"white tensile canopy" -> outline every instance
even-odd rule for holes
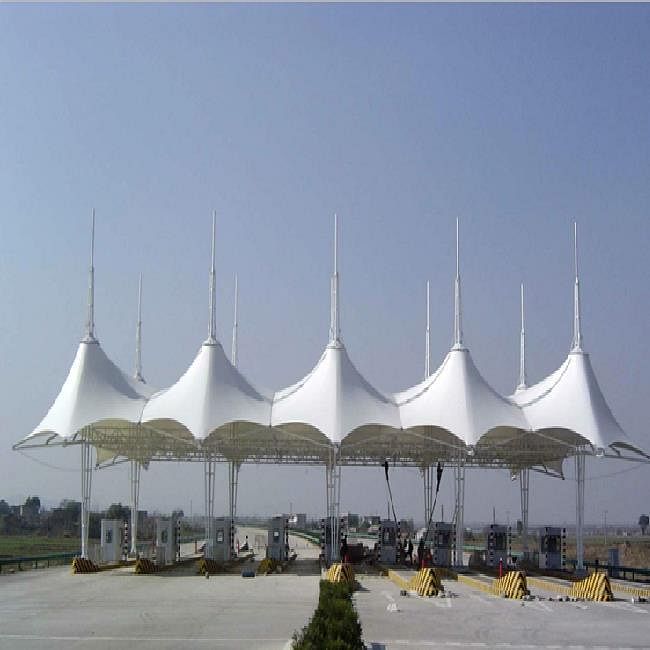
[[[216,460],[227,460],[237,466],[243,462],[325,463],[328,479],[328,512],[334,521],[340,486],[340,464],[380,464],[388,458],[400,464],[428,468],[439,460],[461,468],[466,464],[523,471],[539,467],[560,474],[563,460],[569,456],[604,455],[631,460],[650,460],[649,456],[627,438],[608,407],[582,345],[577,260],[576,265],[574,346],[563,365],[547,378],[529,388],[525,382],[522,301],[522,356],[519,387],[513,396],[503,397],[482,377],[462,339],[458,243],[455,294],[454,344],[437,371],[410,389],[389,396],[375,389],[352,363],[340,336],[336,221],[329,343],[313,370],[299,382],[274,394],[255,388],[226,356],[215,334],[214,222],[213,227],[209,335],[189,368],[173,386],[155,393],[142,379],[138,359],[135,378],[128,377],[105,354],[94,335],[94,212],[87,332],[59,394],[41,423],[13,448],[84,442],[84,447],[95,446],[102,458],[121,456],[145,465],[150,460],[207,460],[206,469]],[[89,451],[82,453],[82,474],[89,471]],[[462,500],[462,473],[458,468],[457,499]],[[82,501],[89,504],[89,491]]]
[[[234,423],[249,423],[267,427],[270,418],[271,400],[254,388],[228,360],[220,343],[209,339],[201,347],[192,364],[179,380],[169,388],[154,394],[149,400],[143,410],[141,421],[146,427],[164,431],[173,436],[193,442],[203,443],[213,434],[217,434]]]
[[[142,410],[151,391],[147,385],[128,376],[117,367],[107,356],[96,339],[86,337],[79,345],[76,355],[64,384],[47,414],[39,424],[23,441],[27,443],[39,438],[46,438],[53,442],[72,441],[85,429],[94,425],[116,428],[127,428],[132,430],[140,420]]]

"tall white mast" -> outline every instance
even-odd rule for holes
[[[209,283],[209,336],[205,343],[212,344],[216,344],[216,293],[215,270],[215,241],[216,219],[216,211],[213,211],[212,234],[211,259],[211,265]]]
[[[575,352],[582,352],[581,314],[580,311],[580,292],[578,266],[577,224],[578,223],[574,222],[574,271],[575,275],[574,294],[574,331],[572,351]]]
[[[86,332],[83,341],[89,343],[97,342],[95,335],[94,310],[94,250],[95,228],[95,210],[93,207],[92,212],[91,243],[90,265],[89,274],[88,308],[86,327]]]
[[[427,279],[426,286],[426,321],[425,344],[425,379],[430,376],[430,284]]]
[[[138,293],[138,312],[136,330],[136,344],[135,367],[135,373],[134,375],[135,379],[144,383],[145,381],[142,372],[141,347],[142,337],[142,315],[141,311],[142,291],[142,272],[139,276]]]
[[[329,338],[331,344],[340,342],[339,297],[338,253],[338,219],[336,213],[334,216],[334,268],[331,280],[331,311],[330,334]]]
[[[527,384],[525,354],[525,331],[524,308],[524,285],[522,282],[520,288],[521,320],[520,343],[520,362],[519,383],[516,389],[517,391],[524,390],[527,386]]]
[[[235,273],[235,284],[234,307],[234,314],[232,336],[232,343],[231,358],[233,366],[237,367],[238,359],[237,360],[238,352],[238,277]]]
[[[455,301],[454,324],[454,349],[463,349],[462,319],[461,308],[461,286],[460,277],[459,254],[459,220],[457,217],[456,222],[456,266],[455,289]]]

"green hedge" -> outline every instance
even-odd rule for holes
[[[352,589],[349,585],[321,580],[318,606],[308,625],[299,633],[295,632],[293,636],[293,650],[364,650],[365,646],[362,637],[362,629],[351,599]]]

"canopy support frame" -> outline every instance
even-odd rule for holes
[[[586,454],[581,450],[577,450],[575,457],[576,485],[576,572],[578,575],[583,574],[585,570],[584,565],[584,498],[586,463]]]
[[[522,528],[521,537],[522,549],[524,558],[527,558],[529,552],[528,541],[528,524],[529,502],[529,491],[530,471],[527,467],[521,469],[519,473],[520,487],[521,513],[521,518]]]
[[[213,558],[214,553],[213,546],[214,522],[215,479],[215,475],[216,463],[211,454],[207,454],[204,463],[204,488],[205,500],[204,504],[205,510],[205,558]]]
[[[139,492],[140,488],[141,466],[137,460],[131,460],[129,463],[129,470],[131,498],[131,553],[137,557],[137,544],[138,522]]]
[[[88,540],[89,534],[89,521],[92,479],[92,465],[91,461],[92,453],[92,446],[86,439],[81,444],[81,557],[87,559],[89,554]]]
[[[330,551],[329,556],[324,559],[331,564],[339,559],[339,524],[340,502],[341,480],[341,465],[339,455],[339,449],[336,444],[330,451],[329,461],[326,466],[326,505],[330,528]]]
[[[455,488],[455,509],[456,531],[456,540],[454,552],[455,558],[455,566],[460,567],[464,566],[463,550],[464,548],[464,511],[465,489],[465,457],[461,450],[457,461],[454,466]]]

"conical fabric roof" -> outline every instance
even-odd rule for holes
[[[618,447],[632,450],[642,454],[629,440],[610,410],[599,385],[591,364],[589,355],[581,350],[573,350],[561,366],[553,373],[538,383],[526,389],[516,392],[511,399],[521,407],[533,429],[553,439],[572,445],[588,443],[597,448]]]
[[[320,432],[327,442],[339,444],[351,433],[363,426],[376,425],[400,429],[399,412],[392,401],[373,387],[360,373],[349,358],[345,346],[338,340],[328,345],[313,370],[298,383],[275,393],[271,421],[272,426],[281,427],[285,425],[303,425],[303,435],[309,435],[309,430]],[[299,430],[292,426],[293,432]]]
[[[147,386],[133,379],[120,370],[107,356],[98,342],[94,340],[85,340],[80,343],[74,360],[67,377],[57,397],[43,420],[23,442],[38,437],[55,435],[64,440],[71,440],[83,428],[97,423],[122,421],[138,423],[149,391]]]
[[[454,346],[436,372],[416,386],[395,395],[404,429],[431,427],[430,437],[440,438],[447,443],[452,442],[445,433],[452,434],[456,440],[468,446],[477,445],[488,433],[492,437],[511,437],[515,430],[524,431],[529,430],[529,425],[520,409],[493,389],[480,374],[467,348]]]
[[[237,422],[248,422],[260,425],[268,426],[270,420],[271,402],[269,398],[255,389],[227,358],[220,343],[208,341],[202,345],[192,364],[180,379],[169,388],[153,395],[144,408],[142,415],[142,424],[152,423],[157,420],[165,420],[178,423],[188,431],[195,440],[203,441],[214,431],[225,425]]]

